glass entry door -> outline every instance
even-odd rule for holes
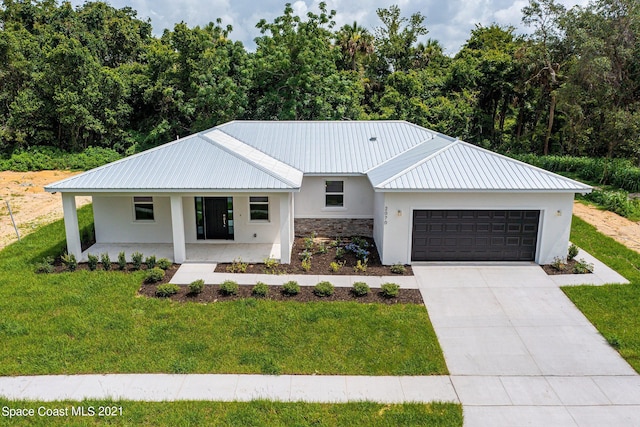
[[[195,197],[197,237],[199,239],[216,239],[233,240],[234,231],[233,222],[233,198],[229,197]]]

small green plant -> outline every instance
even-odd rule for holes
[[[125,253],[124,251],[120,251],[118,255],[118,262],[117,260],[119,270],[125,270],[126,268],[126,263],[127,265]]]
[[[102,264],[104,270],[107,271],[111,270],[111,261],[108,253],[105,252],[100,255],[101,264]]]
[[[304,246],[306,250],[311,251],[313,250],[314,246],[314,237],[310,236],[312,237],[308,237],[304,238]]]
[[[585,259],[581,259],[575,263],[573,269],[573,273],[576,274],[585,274],[592,273],[594,268],[594,266],[592,263],[588,263]]]
[[[338,246],[339,245],[339,241],[337,239],[335,240],[331,240],[329,243],[329,248],[334,248]]]
[[[366,272],[367,268],[367,261],[357,260],[356,264],[354,267],[354,271],[357,272]]]
[[[97,255],[88,254],[87,256],[88,260],[88,266],[90,271],[95,271],[97,268],[98,263],[99,259]]]
[[[354,282],[352,291],[354,295],[359,297],[364,296],[366,296],[370,291],[370,287],[364,282]]]
[[[269,286],[266,284],[262,282],[257,282],[255,286],[253,287],[252,291],[252,295],[256,297],[266,297],[268,294],[269,290]]]
[[[299,256],[302,261],[309,260],[312,258],[313,253],[309,250],[305,249],[303,252],[299,253]]]
[[[289,281],[285,283],[284,282],[282,289],[283,294],[287,295],[288,296],[292,296],[296,295],[300,292],[300,288],[299,284],[295,281]]]
[[[390,268],[390,271],[395,274],[402,274],[406,273],[406,268],[403,264],[399,263],[395,263],[397,264],[393,264]]]
[[[558,271],[563,271],[566,269],[567,265],[565,260],[559,257],[555,257],[552,263],[551,264],[552,267]]]
[[[164,278],[165,274],[164,270],[161,269],[157,267],[154,267],[154,268],[147,270],[144,281],[146,282],[144,283],[156,283],[160,281]]]
[[[301,262],[301,268],[306,272],[310,271],[311,267],[311,260],[310,258],[308,259],[303,259]]]
[[[157,262],[157,266],[163,270],[166,270],[170,268],[172,264],[172,263],[169,259],[165,258],[160,258]]]
[[[336,272],[337,272],[343,267],[345,263],[344,261],[340,262],[338,262],[334,261],[330,263],[330,270],[335,273]]]
[[[53,264],[54,260],[53,258],[49,256],[50,257],[43,257],[41,261],[42,262],[36,263],[34,271],[37,273],[41,274],[52,273],[54,272],[54,268]]]
[[[319,244],[317,250],[319,254],[326,254],[328,251],[328,249],[325,243],[323,242]]]
[[[275,258],[269,257],[263,260],[265,267],[265,269],[270,270],[274,270],[279,264],[279,263]]]
[[[177,294],[180,289],[180,287],[176,284],[166,283],[168,284],[163,284],[158,286],[156,290],[156,296],[161,297],[169,297],[169,296]],[[164,271],[160,269],[159,269],[157,270]]]
[[[399,285],[398,285],[394,283],[384,283],[381,287],[381,293],[383,297],[388,298],[396,298],[399,294],[399,289],[400,289]]]
[[[322,281],[315,285],[314,289],[313,293],[317,296],[322,297],[332,296],[335,291],[334,285],[327,281]]]
[[[338,260],[342,260],[344,257],[346,253],[346,251],[344,248],[340,247],[339,246],[336,250],[335,259]]]
[[[237,295],[239,290],[239,287],[237,282],[231,280],[227,280],[220,284],[220,292],[224,295],[230,296],[231,295]]]
[[[68,271],[75,271],[77,268],[77,264],[78,266],[77,260],[74,254],[72,254],[66,253],[62,255],[61,260],[62,262],[65,266]]]
[[[151,255],[145,259],[145,263],[147,267],[147,269],[151,269],[155,267],[157,263],[155,255]]]
[[[200,279],[198,279],[188,284],[189,293],[195,295],[200,294],[204,289],[204,280]]]
[[[579,249],[576,245],[572,243],[569,247],[568,249],[567,260],[569,261],[574,259],[577,255],[579,251]]]
[[[131,259],[132,265],[134,270],[140,270],[142,264],[143,254],[139,252],[135,252],[131,254]]]
[[[248,263],[243,263],[241,258],[237,258],[232,261],[231,265],[226,268],[227,272],[234,273],[244,273],[246,272],[248,267]]]

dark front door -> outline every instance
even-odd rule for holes
[[[214,198],[204,198],[204,209],[205,227],[206,239],[230,239],[231,237],[229,231],[229,219],[228,197],[218,197]]]
[[[531,261],[535,259],[540,211],[532,210],[416,210],[413,215],[412,260],[417,261]]]

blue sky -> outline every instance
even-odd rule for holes
[[[395,4],[399,6],[404,17],[419,11],[426,17],[425,24],[429,31],[425,38],[432,38],[441,42],[447,54],[452,55],[458,51],[476,24],[488,25],[492,23],[515,26],[519,32],[527,32],[521,23],[521,9],[528,4],[527,0],[352,0],[326,0],[329,10],[333,9],[337,10],[336,21],[337,27],[356,21],[362,26],[372,30],[381,24],[375,12],[377,8],[386,7]],[[244,43],[247,48],[252,50],[255,46],[253,39],[260,34],[254,26],[262,18],[269,21],[282,14],[286,0],[184,0],[180,1],[164,0],[110,0],[110,4],[117,8],[129,6],[138,11],[139,18],[150,18],[156,35],[160,35],[165,28],[172,28],[175,23],[183,21],[190,26],[204,25],[221,17],[225,25],[230,23],[234,28],[231,37]],[[297,12],[303,16],[308,11],[317,11],[318,0],[290,1]],[[575,5],[586,5],[587,0],[557,0],[568,7]],[[71,0],[72,4],[81,5],[85,0]]]

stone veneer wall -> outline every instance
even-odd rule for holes
[[[314,232],[319,236],[333,237],[336,236],[347,237],[352,236],[373,237],[373,219],[356,219],[334,218],[294,218],[295,235],[299,237],[305,237]]]

